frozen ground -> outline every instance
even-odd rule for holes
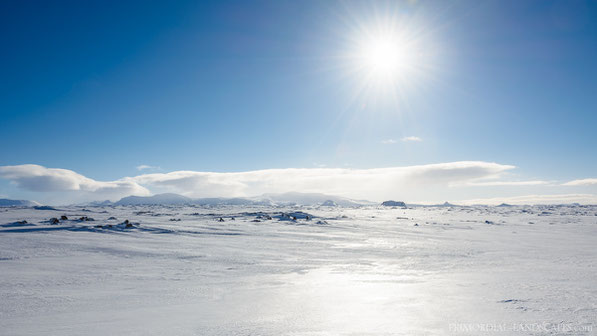
[[[57,211],[26,208],[0,208],[0,335],[399,335],[594,335],[597,331],[597,207],[508,207],[383,209],[374,207],[361,209],[326,208],[166,207],[61,208]],[[297,221],[280,215],[300,210],[316,217],[309,220],[296,213]],[[64,215],[70,218],[51,225],[47,220]],[[83,216],[93,217],[94,221],[74,220]],[[124,219],[134,223],[126,228]]]

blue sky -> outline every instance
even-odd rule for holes
[[[62,2],[8,1],[0,3],[0,140],[2,144],[0,166],[36,165],[70,170],[95,181],[114,181],[143,174],[187,171],[224,173],[287,168],[321,168],[366,169],[417,166],[464,161],[485,162],[516,166],[499,176],[500,181],[545,181],[556,186],[533,190],[510,186],[441,193],[442,197],[461,199],[530,194],[595,193],[594,185],[589,183],[581,190],[563,190],[559,185],[573,180],[597,177],[597,132],[597,3],[588,1],[400,1],[396,2],[272,1],[157,2],[135,1]],[[404,72],[396,82],[363,90],[366,80],[352,60],[360,32],[391,24],[418,44],[410,65],[417,71]],[[46,199],[57,197],[51,189],[41,193],[4,174],[0,182],[0,196]],[[417,137],[422,141],[403,141],[408,137]],[[159,167],[139,170],[140,165]]]

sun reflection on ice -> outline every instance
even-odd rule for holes
[[[315,333],[319,335],[353,334],[360,335],[366,334],[403,333],[410,331],[420,330],[421,326],[417,321],[420,317],[419,302],[422,294],[413,278],[407,275],[401,276],[381,274],[364,273],[359,270],[352,272],[339,269],[325,268],[310,271],[295,278],[290,302],[298,307],[302,317],[310,321],[306,324],[317,330],[325,330],[325,333]]]

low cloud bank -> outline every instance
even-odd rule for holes
[[[97,181],[67,169],[49,168],[32,164],[0,167],[0,177],[9,180],[21,189],[36,192],[77,192],[97,194],[98,198],[116,198],[129,195],[145,195],[161,192],[173,192],[193,197],[239,197],[291,191],[325,193],[355,198],[382,199],[386,197],[407,196],[412,189],[434,186],[447,186],[480,180],[498,178],[505,172],[516,167],[509,165],[476,161],[466,161],[415,166],[365,169],[319,168],[302,168],[272,169],[230,173],[186,171],[176,171],[168,173],[156,173],[127,177],[114,181]]]
[[[225,173],[182,171],[167,173],[146,174],[123,179],[162,191],[174,192],[195,197],[210,197],[217,196],[238,197],[291,191],[324,193],[355,198],[364,198],[376,200],[398,194],[408,196],[407,190],[432,186],[447,186],[482,179],[497,178],[515,166],[484,162],[468,161],[415,166],[366,169],[318,168],[302,168],[272,169],[233,173]]]
[[[557,194],[553,195],[528,195],[512,197],[484,198],[482,199],[468,200],[460,202],[457,204],[468,205],[481,204],[492,205],[496,205],[504,203],[514,205],[524,205],[547,204],[570,204],[574,203],[587,204],[597,204],[597,195],[589,194]]]
[[[55,168],[47,168],[42,166],[31,164],[11,166],[0,166],[0,177],[9,180],[19,188],[24,190],[36,192],[74,192],[84,194],[94,194],[98,199],[120,197],[127,194],[144,195],[149,195],[150,191],[146,188],[132,181],[121,180],[105,182],[94,180],[77,173],[71,170]]]
[[[68,193],[71,200],[74,195],[82,199],[102,200],[106,199],[115,200],[128,195],[144,196],[157,193],[172,192],[191,197],[247,197],[260,195],[266,193],[281,193],[291,191],[328,194],[358,199],[377,201],[388,199],[435,201],[439,199],[447,200],[454,199],[454,189],[473,188],[477,189],[482,186],[507,186],[515,188],[519,186],[541,186],[549,183],[542,181],[505,181],[504,176],[516,166],[480,161],[453,162],[413,166],[363,169],[327,168],[303,168],[271,169],[229,173],[186,171],[177,171],[166,173],[151,173],[122,178],[114,181],[98,181],[87,177],[68,169],[50,168],[32,164],[9,166],[0,166],[0,178],[8,180],[22,190],[33,192],[54,193],[58,199],[61,193]]]

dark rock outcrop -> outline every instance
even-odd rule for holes
[[[400,201],[387,200],[389,201],[385,201],[380,205],[384,206],[393,207],[399,207],[406,208],[406,204],[404,202]]]

